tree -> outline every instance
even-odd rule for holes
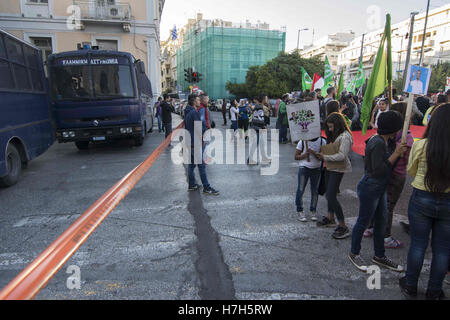
[[[432,66],[432,70],[428,92],[430,93],[434,93],[441,92],[445,90],[446,81],[446,77],[450,75],[450,62],[438,62],[437,64]]]
[[[265,94],[273,98],[278,98],[288,92],[301,90],[301,66],[311,75],[316,72],[320,74],[324,69],[324,63],[317,57],[306,59],[300,57],[299,53],[296,51],[290,54],[282,52],[278,56],[261,66],[253,66],[248,69],[245,84],[237,84],[228,82],[226,86],[227,90],[238,98],[251,97],[261,94]]]

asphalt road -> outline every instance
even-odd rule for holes
[[[295,147],[288,144],[279,147],[280,167],[277,175],[261,176],[259,166],[235,165],[209,165],[207,170],[210,183],[222,193],[218,196],[208,196],[198,192],[188,192],[185,167],[171,163],[171,150],[166,150],[143,178],[78,251],[35,298],[40,299],[402,299],[398,286],[399,274],[382,269],[380,290],[369,290],[366,285],[368,275],[356,270],[347,259],[351,239],[335,240],[331,238],[332,229],[318,229],[313,222],[302,223],[296,220],[294,200],[297,183],[298,166],[294,159]],[[4,286],[53,241],[81,214],[111,186],[145,159],[160,144],[165,136],[156,130],[145,139],[143,147],[134,147],[132,140],[90,146],[88,151],[78,151],[73,144],[54,144],[45,154],[31,162],[16,186],[0,190],[0,288]],[[339,197],[350,228],[354,224],[358,210],[356,186],[363,173],[362,157],[352,154],[353,172],[344,176]],[[397,206],[393,229],[394,236],[405,243],[405,249],[387,250],[388,257],[405,264],[409,239],[397,222],[405,219],[411,189],[409,181]],[[72,265],[79,266],[81,274],[81,289],[67,289],[67,268]],[[420,284],[422,295],[428,279],[430,256],[428,251]],[[364,239],[362,254],[368,261],[373,253],[371,239]],[[318,207],[320,213],[326,214],[326,200],[320,196]],[[221,130],[221,117],[218,113],[214,115]],[[309,190],[304,197],[305,203],[309,203]]]

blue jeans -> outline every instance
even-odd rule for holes
[[[238,124],[237,120],[231,120],[231,129],[234,129],[235,132],[238,128]]]
[[[158,128],[159,132],[164,131],[164,128],[162,124],[162,120],[161,115],[157,115],[158,124]]]
[[[295,203],[297,208],[297,212],[303,212],[303,196],[308,180],[310,179],[311,196],[310,209],[311,212],[315,212],[317,207],[318,197],[318,185],[321,173],[320,168],[311,169],[306,167],[300,167],[298,173],[298,184]]]
[[[198,166],[198,168],[203,187],[207,188],[210,186],[207,178],[206,169],[206,165],[203,159],[201,164],[195,164],[194,159],[194,152],[195,151],[191,150],[191,162],[188,166],[188,179],[189,187],[195,186],[196,182],[194,171],[195,167]],[[202,155],[204,151],[204,148],[202,148]]]
[[[374,220],[374,231],[373,235],[375,256],[380,257],[380,258],[385,256],[384,240],[387,222],[387,208],[386,181],[363,176],[357,187],[357,193],[359,200],[359,213],[357,221],[352,232],[352,236],[351,253],[358,255],[361,249],[361,243],[364,232],[369,225],[372,219]]]
[[[287,125],[281,125],[280,127],[280,131],[279,142],[282,143],[287,142],[288,138],[287,140]]]
[[[411,241],[407,259],[406,282],[408,286],[417,287],[418,280],[422,267],[425,253],[428,245],[430,232],[431,236],[432,258],[430,276],[428,286],[428,291],[438,291],[442,289],[442,282],[448,270],[450,251],[450,195],[441,196],[414,188],[410,200],[408,208],[408,216],[410,224],[410,233]]]

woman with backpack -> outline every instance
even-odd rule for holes
[[[353,143],[353,138],[351,132],[346,123],[341,113],[331,113],[326,119],[325,130],[327,138],[327,145],[322,146],[320,154],[311,149],[307,150],[314,155],[320,160],[324,160],[327,168],[326,173],[326,183],[327,185],[326,196],[328,204],[328,216],[317,222],[317,227],[336,227],[335,214],[339,224],[331,236],[336,239],[343,239],[350,236],[350,231],[346,225],[342,207],[337,199],[337,194],[343,177],[346,172],[351,172],[352,168],[349,158]]]

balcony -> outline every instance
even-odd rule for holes
[[[130,4],[126,3],[110,4],[106,0],[84,1],[73,0],[74,5],[80,7],[81,19],[83,21],[97,21],[120,22],[125,22],[130,21],[131,17],[131,8]]]

